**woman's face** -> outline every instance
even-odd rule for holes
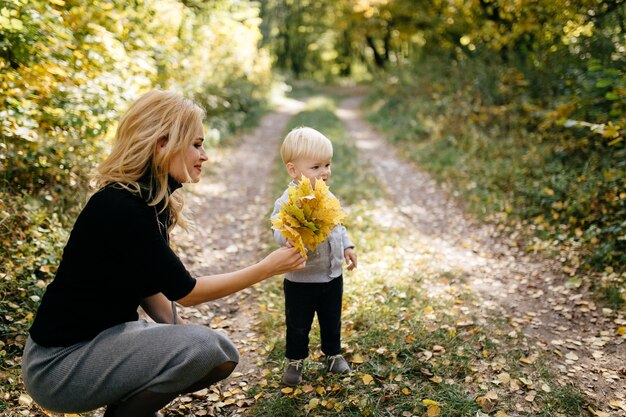
[[[189,182],[197,183],[200,179],[202,171],[202,164],[208,160],[207,155],[203,147],[204,137],[204,128],[201,122],[198,122],[193,139],[183,153],[175,155],[171,160],[169,166],[169,175],[176,180],[182,183]]]

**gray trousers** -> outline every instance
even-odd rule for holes
[[[239,355],[235,346],[225,334],[197,325],[179,325],[159,324],[137,321],[122,324],[103,331],[92,340],[67,347],[44,347],[37,344],[29,337],[23,354],[22,369],[24,383],[29,394],[41,406],[54,412],[77,413],[91,410],[126,399],[143,390],[149,390],[160,393],[181,393],[208,374],[215,367],[226,362],[239,362]]]

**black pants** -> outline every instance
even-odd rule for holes
[[[327,283],[297,283],[285,280],[284,284],[286,325],[286,349],[285,356],[290,359],[303,359],[309,356],[309,335],[315,313],[317,314],[320,330],[321,346],[323,353],[329,356],[339,354],[341,350],[341,319],[343,284],[342,275]]]

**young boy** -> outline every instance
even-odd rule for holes
[[[284,283],[286,326],[286,356],[288,364],[282,380],[285,385],[294,386],[302,382],[303,360],[308,357],[309,334],[315,313],[317,313],[320,330],[322,352],[326,355],[328,370],[333,373],[350,373],[350,367],[341,354],[341,320],[343,281],[342,275],[343,259],[346,260],[348,271],[357,267],[357,255],[343,225],[339,225],[334,228],[329,236],[313,251],[309,251],[306,267],[296,272],[286,273]],[[290,186],[297,185],[303,175],[309,178],[313,186],[317,178],[327,182],[331,175],[332,145],[329,139],[315,129],[304,127],[293,129],[286,137],[281,148],[281,156],[291,180]],[[288,189],[275,203],[272,219],[276,218],[284,202],[288,201]],[[274,238],[281,245],[286,244],[286,238],[278,231],[274,230]]]

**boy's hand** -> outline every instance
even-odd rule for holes
[[[357,267],[357,257],[356,253],[353,248],[348,248],[344,250],[344,255],[347,266],[348,271],[351,271]]]

